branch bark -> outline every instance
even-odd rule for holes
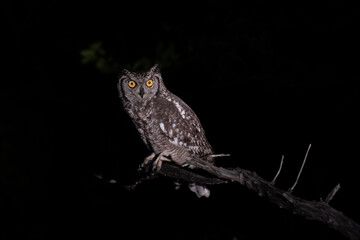
[[[181,167],[177,165],[167,162],[163,162],[162,168],[156,173],[164,176],[204,185],[222,184],[230,182],[237,182],[255,192],[260,196],[265,196],[272,202],[281,208],[286,209],[298,215],[310,220],[317,220],[338,231],[348,238],[354,240],[360,239],[360,225],[349,218],[339,211],[331,207],[328,203],[339,189],[340,185],[335,186],[335,190],[331,191],[325,201],[311,201],[302,199],[295,196],[289,191],[285,191],[278,188],[273,184],[263,179],[254,172],[240,168],[228,169],[216,166],[198,157],[194,157],[187,160],[187,163],[204,172],[199,172],[196,170]]]

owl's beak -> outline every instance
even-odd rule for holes
[[[142,99],[144,94],[144,89],[141,85],[140,90],[140,92],[139,93]]]

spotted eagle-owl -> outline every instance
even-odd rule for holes
[[[162,161],[172,161],[182,166],[186,163],[186,159],[194,155],[209,161],[213,161],[213,151],[206,137],[203,129],[198,118],[191,108],[182,100],[167,89],[164,84],[159,68],[156,64],[148,72],[131,72],[127,70],[123,70],[118,83],[119,94],[124,108],[133,121],[142,139],[146,145],[153,153],[145,159],[144,163],[155,159],[153,166],[160,168]],[[204,186],[200,186],[193,184],[189,184],[190,190],[196,193],[198,197],[204,196],[208,198],[210,191]]]

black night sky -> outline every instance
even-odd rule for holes
[[[360,223],[359,167],[360,151],[359,110],[360,96],[359,79],[359,38],[360,8],[343,1],[300,1],[296,3],[265,1],[79,1],[22,1],[2,2],[2,76],[0,82],[0,189],[0,236],[1,240],[18,239],[177,239],[213,240],[218,239],[345,239],[341,234],[318,222],[306,220],[278,207],[239,184],[212,186],[210,199],[199,199],[185,187],[175,191],[172,179],[161,178],[143,183],[131,192],[123,187],[135,181],[138,166],[149,153],[123,109],[116,89],[117,77],[122,68],[144,71],[156,63],[160,64],[166,87],[191,106],[201,120],[209,141],[217,153],[231,153],[231,158],[217,161],[220,166],[239,167],[254,171],[267,180],[271,180],[277,171],[281,156],[285,156],[283,168],[276,185],[285,190],[293,184],[309,144],[313,144],[294,195],[309,200],[323,199],[338,182],[342,186],[330,204],[355,221]],[[114,179],[119,183],[113,184],[96,178],[94,174],[101,174],[105,180]]]

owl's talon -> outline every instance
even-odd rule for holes
[[[153,172],[157,172],[160,171],[161,167],[153,165],[152,170]]]
[[[145,168],[150,162],[154,160],[155,156],[156,156],[155,153],[153,153],[151,154],[144,159],[144,160],[139,166],[140,170],[142,168]]]
[[[164,161],[160,159],[160,155],[154,162],[153,165],[152,170],[156,172],[160,171],[160,170],[162,166],[162,161]]]

